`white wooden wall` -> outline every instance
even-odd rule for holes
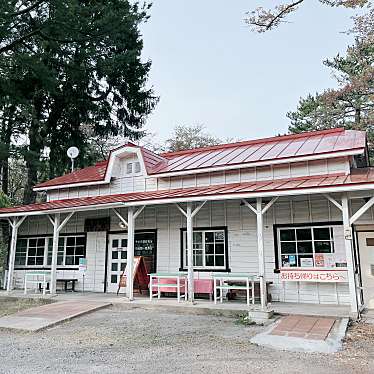
[[[274,273],[274,247],[273,224],[284,224],[335,221],[342,221],[341,212],[324,198],[316,196],[302,196],[291,198],[282,198],[266,213],[264,221],[264,232],[266,267],[266,279],[273,282],[271,289],[273,300],[277,301],[349,304],[348,284],[341,284],[293,283],[294,282],[283,283],[279,281],[279,275]],[[195,227],[228,226],[229,266],[233,272],[249,272],[253,274],[258,274],[257,237],[255,216],[246,206],[240,206],[240,201],[221,201],[207,203],[196,216],[194,222]],[[180,228],[186,225],[185,219],[174,205],[165,205],[146,208],[136,221],[136,229],[157,229],[157,271],[175,271],[179,269],[180,263]],[[87,233],[87,248],[88,270],[86,281],[86,290],[102,292],[104,285],[106,233]],[[67,233],[77,233],[83,231],[85,218],[111,216],[111,231],[120,230],[118,218],[111,212],[107,210],[93,212],[76,214],[66,226],[62,232]],[[35,217],[27,219],[20,229],[20,235],[24,234],[33,235],[52,233],[52,227],[45,217]],[[342,227],[334,227],[334,234],[336,251],[344,251]],[[357,223],[374,223],[374,212],[371,208]],[[356,211],[363,203],[362,199],[357,199],[352,202],[352,212]],[[17,285],[21,288],[23,281],[23,271],[16,271]],[[208,277],[209,273],[199,272],[195,275],[201,278]]]
[[[133,192],[161,190],[177,188],[183,188],[204,186],[218,184],[224,184],[241,182],[271,180],[276,179],[291,178],[326,174],[347,173],[349,169],[349,160],[346,158],[341,158],[327,159],[304,162],[287,163],[280,165],[268,166],[231,170],[227,171],[197,174],[191,174],[186,176],[163,178],[145,177],[141,175],[137,176],[126,176],[124,168],[125,163],[127,159],[118,160],[113,172],[113,181],[108,185],[99,185],[95,186],[53,190],[48,192],[48,201],[71,198]],[[136,157],[132,157],[132,161],[136,161]]]

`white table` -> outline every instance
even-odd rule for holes
[[[243,273],[213,273],[214,289],[214,302],[216,305],[218,297],[216,292],[220,289],[220,302],[223,303],[223,291],[228,290],[241,289],[246,290],[247,305],[249,306],[250,302],[255,303],[255,296],[254,291],[255,281],[258,277],[249,274]],[[236,282],[234,281],[245,282],[245,285],[238,285],[232,284],[230,285],[226,282]]]
[[[43,293],[44,296],[46,294],[47,286],[47,285],[51,280],[51,272],[49,271],[27,271],[26,273],[25,271],[24,282],[24,294],[27,294],[27,286],[30,284],[36,285],[37,290],[39,283],[42,287]],[[51,292],[51,289],[49,289],[49,292]]]
[[[163,272],[159,272],[157,273],[153,273],[149,274],[150,279],[150,283],[149,287],[150,291],[150,300],[157,296],[158,299],[160,299],[161,293],[161,289],[168,289],[168,288],[177,290],[177,298],[178,302],[180,302],[182,295],[186,301],[187,299],[187,272],[177,272],[173,273]],[[176,280],[176,283],[160,283],[160,279],[166,279],[164,278],[172,280],[172,279]],[[157,293],[153,294],[153,289],[157,286]],[[154,283],[154,280],[157,280],[157,283]]]

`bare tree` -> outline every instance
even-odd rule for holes
[[[302,3],[305,3],[305,0],[297,0],[290,2],[276,5],[273,9],[266,9],[262,7],[258,7],[252,11],[246,13],[245,23],[249,25],[252,31],[262,33],[277,27],[282,23],[286,23],[289,15],[297,10]],[[333,7],[357,8],[370,7],[372,1],[366,0],[317,0],[321,3]]]

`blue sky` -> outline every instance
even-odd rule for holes
[[[144,57],[153,60],[150,82],[161,99],[147,123],[148,130],[157,134],[160,139],[166,139],[177,124],[204,124],[209,132],[223,139],[228,138],[248,139],[274,135],[287,132],[288,121],[285,113],[296,108],[299,97],[335,85],[329,69],[322,65],[322,60],[344,52],[353,37],[342,33],[353,24],[349,17],[355,13],[350,10],[332,8],[322,5],[316,0],[310,0],[289,18],[291,22],[265,34],[251,33],[243,21],[246,11],[258,6],[271,7],[279,1],[209,0],[154,0],[149,22],[142,26],[144,41]]]

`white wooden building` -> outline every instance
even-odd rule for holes
[[[146,259],[148,270],[171,272],[188,269],[190,278],[210,278],[214,272],[243,272],[258,275],[262,286],[262,306],[266,308],[265,282],[272,282],[268,287],[273,301],[346,305],[355,313],[363,307],[374,307],[374,171],[369,165],[365,132],[337,129],[324,131],[283,136],[158,155],[142,147],[129,143],[111,152],[108,160],[40,184],[34,190],[46,195],[46,203],[0,209],[0,218],[10,220],[12,228],[7,289],[22,288],[26,271],[38,269],[52,269],[52,292],[56,291],[56,277],[78,277],[79,258],[87,258],[85,290],[99,292],[116,292],[121,271],[127,267],[132,275],[132,256],[143,255]],[[128,297],[133,298],[131,280],[127,289]],[[77,290],[81,289],[83,282],[77,282]],[[192,286],[188,295],[193,298]]]

